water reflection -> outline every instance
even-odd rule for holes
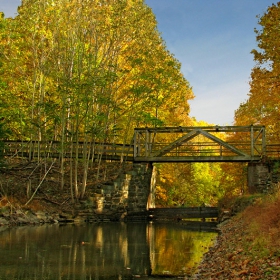
[[[173,275],[183,275],[191,273],[200,260],[202,255],[212,243],[217,233],[209,232],[189,231],[178,224],[165,224],[123,223],[104,223],[100,224],[60,225],[48,225],[32,227],[21,227],[9,229],[0,233],[0,279],[62,279],[93,279],[97,280],[106,279],[131,279],[135,276],[172,274]]]

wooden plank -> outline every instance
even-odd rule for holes
[[[195,127],[197,126],[189,127],[162,127],[152,128],[154,127],[148,128],[135,128],[135,131],[139,132],[142,131],[142,132],[147,130],[152,133],[172,133],[189,132],[193,130],[200,129],[202,129],[209,132],[250,132],[252,128],[252,126],[254,131],[258,131],[266,127],[262,126],[253,126],[249,125],[251,126],[201,126]]]

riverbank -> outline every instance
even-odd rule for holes
[[[199,266],[198,273],[194,279],[208,280],[221,279],[225,280],[228,279],[248,279],[252,280],[261,279],[280,279],[280,218],[280,202],[279,195],[259,198],[250,206],[243,211],[232,218],[220,224],[219,227],[221,233],[218,237],[215,245],[205,255],[203,260]]]
[[[4,208],[0,208],[0,226],[6,226],[10,227],[14,226],[33,225],[50,224],[59,223],[80,222],[79,217],[77,217],[77,220],[73,218],[73,216],[67,213],[64,213],[60,211],[51,213],[44,211],[39,210],[39,211],[34,212],[30,210],[21,209],[21,208],[14,209]]]
[[[61,183],[61,172],[59,164],[57,163],[31,161],[15,158],[4,165],[0,171],[0,226],[34,225],[48,223],[77,223],[86,221],[93,222],[116,220],[120,220],[124,211],[113,211],[110,209],[104,209],[100,215],[99,207],[99,202],[104,200],[104,196],[103,190],[104,186],[110,187],[120,175],[132,167],[129,165],[120,165],[113,162],[99,165],[94,163],[89,167],[87,177],[87,186],[85,194],[82,198],[76,199],[74,186],[69,183],[71,180],[70,163],[65,161],[64,184],[62,188]],[[79,181],[82,181],[83,175],[83,170],[77,169]],[[107,195],[106,200],[113,199]],[[50,168],[52,167],[50,171],[46,173]]]

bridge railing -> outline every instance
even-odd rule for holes
[[[164,154],[164,156],[178,156],[176,157],[185,156],[211,156],[209,155],[216,156],[233,156],[237,154],[220,144],[211,143],[207,142],[192,142],[190,143],[184,144],[175,147]],[[148,149],[144,149],[147,147],[144,145],[140,146],[140,148],[137,153],[137,156],[142,157],[152,157],[156,154],[163,150],[169,143],[146,143],[149,147]],[[233,146],[245,154],[251,155],[251,147],[250,143],[226,142],[230,145]],[[253,151],[255,156],[260,156],[264,154],[260,152],[262,149],[262,144],[256,144],[257,150]]]
[[[42,142],[44,141],[5,141],[4,150],[4,155],[10,157],[27,157],[28,159],[45,157],[56,158],[62,157],[67,158],[74,158],[72,157],[97,159],[120,160],[154,162],[176,162],[233,161],[256,161],[266,158],[280,159],[280,144],[272,144],[266,145],[265,130],[264,126],[228,127],[223,127],[215,126],[213,127],[188,127],[154,128],[139,128],[135,129],[134,140],[134,145],[122,144],[100,143],[91,142],[63,143],[56,141]],[[225,139],[230,139],[227,143]]]
[[[280,159],[280,144],[270,144],[266,145],[266,154],[267,158],[275,159],[277,159],[275,160]]]
[[[99,143],[88,142],[88,143],[81,142],[67,143],[63,143],[56,141],[45,142],[41,141],[5,141],[4,150],[4,155],[10,157],[24,157],[29,159],[46,157],[53,158],[58,158],[62,157],[67,158],[71,158],[75,157],[82,158],[87,158],[88,156],[91,158],[101,158],[111,160],[121,160],[119,159],[128,160],[133,160],[133,147],[130,145],[117,144]]]
[[[134,140],[134,159],[137,161],[244,161],[259,160],[266,155],[265,138],[265,127],[261,126],[211,126],[207,127],[186,127],[146,128],[139,128],[135,129]],[[231,139],[230,142],[224,139]],[[165,142],[167,138],[170,142]],[[235,142],[231,140],[236,138]]]

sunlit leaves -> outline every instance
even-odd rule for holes
[[[51,134],[43,136],[43,129],[46,125],[54,130],[56,140],[62,138],[58,134],[57,119],[62,118],[60,123],[70,129],[72,119],[76,119],[76,127],[79,123],[79,129],[72,127],[75,131],[83,128],[74,116],[81,114],[79,118],[87,118],[89,111],[93,115],[101,113],[108,116],[98,125],[104,128],[104,134],[108,135],[108,127],[112,124],[125,128],[124,132],[132,132],[134,126],[146,124],[148,119],[152,119],[154,125],[171,124],[176,119],[177,123],[184,121],[189,109],[187,102],[193,96],[190,87],[180,72],[180,65],[167,50],[157,30],[155,18],[150,9],[140,0],[107,1],[49,0],[36,1],[32,0],[25,0],[19,8],[19,14],[14,20],[10,21],[8,27],[4,33],[8,40],[1,43],[10,59],[5,64],[6,69],[12,69],[10,77],[10,89],[17,98],[18,107],[23,108],[26,104],[28,109],[23,111],[21,118],[27,118],[26,122],[30,124],[29,133],[33,130],[34,137],[53,138]],[[172,119],[173,115],[170,111],[176,105],[184,114],[184,118],[177,117]],[[56,113],[50,113],[50,107],[60,111],[60,116]],[[68,120],[62,120],[67,116]],[[87,120],[93,125],[92,121]]]
[[[279,89],[280,83],[280,40],[279,36],[280,18],[280,3],[277,3],[268,8],[264,15],[259,16],[259,28],[255,30],[258,49],[251,50],[254,56],[255,66],[251,72],[250,91],[248,100],[241,104],[235,114],[235,125],[249,125],[253,124],[264,125],[266,128],[266,140],[268,144],[275,142],[279,144],[280,136],[280,131],[279,127],[280,113],[279,115],[280,101]],[[246,171],[242,165],[232,166],[229,170],[228,178],[225,178],[227,186],[231,186],[232,191],[241,192],[245,189],[246,181]]]
[[[61,144],[60,153],[63,160],[66,149],[75,160],[74,174],[77,173],[79,161],[78,152],[71,149],[73,143],[78,141],[91,142],[108,142],[131,143],[134,127],[141,126],[182,125],[189,121],[188,115],[189,109],[188,100],[193,97],[191,88],[180,72],[180,64],[167,50],[158,30],[155,18],[150,8],[141,0],[23,0],[15,19],[1,19],[0,63],[2,72],[0,84],[0,101],[4,104],[6,99],[5,116],[14,132],[14,138],[41,141],[59,140]],[[85,156],[82,160],[86,174],[88,160]],[[79,191],[78,187],[77,176],[73,176],[75,183],[77,196]],[[62,176],[64,171],[62,165],[61,170]],[[86,186],[86,178],[82,184]]]
[[[220,163],[176,163],[174,164],[162,164],[157,166],[158,170],[157,187],[157,203],[161,205],[170,206],[186,206],[217,205],[219,199],[224,196],[226,189],[224,185],[220,183],[223,175]]]
[[[252,51],[256,65],[252,70],[251,74],[250,91],[249,98],[245,103],[241,104],[235,115],[235,120],[237,125],[261,124],[266,126],[267,132],[267,139],[270,141],[279,141],[279,129],[277,124],[280,118],[279,112],[280,102],[279,92],[280,80],[280,42],[279,37],[280,15],[280,3],[272,4],[263,15],[259,17],[259,29],[255,29],[257,42],[259,48]]]

